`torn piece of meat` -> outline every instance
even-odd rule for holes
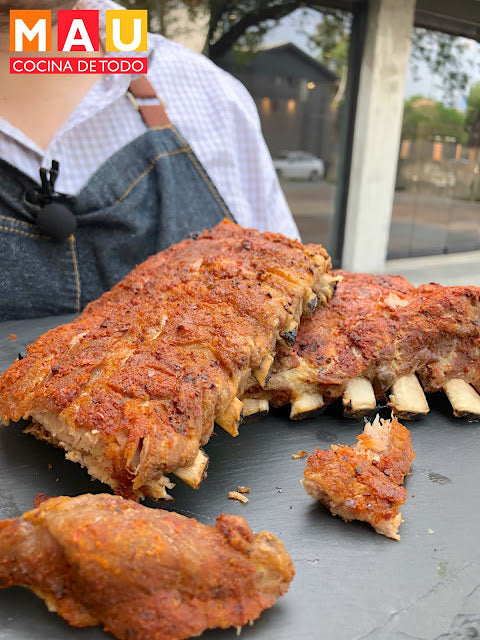
[[[372,423],[367,423],[363,433],[357,437],[358,442],[354,447],[339,445],[332,445],[330,450],[317,449],[308,459],[302,482],[307,493],[320,501],[334,514],[346,521],[359,520],[367,522],[379,533],[399,541],[398,529],[402,521],[400,509],[407,497],[407,492],[402,486],[404,478],[409,472],[414,455],[409,431],[394,417],[390,420],[382,420],[377,416]]]
[[[225,221],[194,239],[188,239],[146,260],[117,285],[88,306],[77,320],[49,331],[28,347],[28,356],[14,363],[0,378],[0,420],[6,423],[23,419],[32,421],[27,432],[66,450],[68,459],[84,465],[92,476],[110,485],[115,492],[125,497],[168,498],[167,489],[172,486],[166,474],[173,472],[192,487],[200,485],[209,459],[200,447],[208,443],[215,421],[232,435],[237,435],[242,413],[241,394],[251,378],[266,383],[278,341],[292,342],[301,314],[310,314],[318,300],[324,301],[331,295],[332,278],[328,273],[331,261],[321,246],[307,248],[278,234],[262,233]]]
[[[21,517],[0,522],[0,587],[21,586],[29,588],[45,601],[50,611],[55,611],[74,627],[101,626],[121,640],[179,640],[199,635],[207,628],[241,626],[255,619],[285,593],[294,575],[293,564],[281,541],[269,532],[264,531],[254,535],[244,518],[224,514],[219,516],[214,526],[208,526],[178,514],[141,506],[132,501],[109,495],[83,495],[74,498],[62,497],[50,499]]]
[[[424,391],[430,392],[444,390],[452,403],[455,415],[474,419],[480,417],[480,398],[473,387],[480,388],[480,287],[448,287],[432,284],[415,287],[399,276],[358,274],[336,271],[334,275],[341,278],[331,302],[300,324],[296,343],[292,347],[284,345],[278,350],[271,376],[265,389],[258,387],[249,389],[246,397],[250,402],[268,399],[273,407],[291,403],[291,418],[296,419],[310,415],[341,396],[345,414],[352,416],[366,415],[376,408],[377,398],[386,398],[398,416],[408,418],[426,414],[429,410]]]
[[[360,454],[365,455],[372,463],[378,469],[399,485],[403,485],[404,477],[409,474],[410,467],[415,455],[412,447],[410,431],[398,421],[397,417],[393,416],[390,420],[380,419],[378,414],[373,421],[365,423],[364,431],[357,438],[357,442],[353,449]]]

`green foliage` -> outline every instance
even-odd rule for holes
[[[318,58],[320,60],[340,77],[346,68],[348,62],[349,40],[351,28],[351,16],[346,12],[338,10],[333,10],[324,13],[319,19],[316,30],[309,38],[311,46],[313,47]]]
[[[426,63],[431,73],[439,78],[444,98],[451,99],[456,91],[465,91],[469,78],[468,74],[464,71],[459,63],[463,59],[467,46],[465,40],[448,34],[417,27],[413,31],[411,54],[410,58],[414,75],[418,79],[420,63]]]
[[[319,9],[321,5],[321,1],[309,0],[305,1],[291,0],[243,0],[239,2],[234,2],[227,0],[206,0],[207,5],[210,16],[210,21],[205,51],[214,61],[225,54],[236,45],[240,44],[251,49],[258,48],[267,32],[278,23],[280,19],[288,15],[297,9],[309,7]]]
[[[447,137],[455,138],[456,142],[463,142],[465,139],[464,123],[465,119],[464,115],[455,109],[447,107],[440,102],[436,102],[417,95],[405,101],[402,134],[402,139],[416,140],[420,139],[431,140],[439,137],[443,139]]]
[[[351,18],[349,12],[324,8],[322,0],[203,0],[119,0],[128,8],[148,9],[151,29],[172,37],[178,27],[178,12],[174,11],[180,7],[187,8],[192,18],[202,13],[209,16],[208,30],[204,52],[214,60],[224,55],[236,45],[241,44],[253,50],[257,49],[267,31],[277,24],[280,19],[299,9],[312,9],[318,12],[319,17],[315,33],[309,37],[315,55],[341,78],[346,76]],[[419,74],[421,64],[427,64],[430,73],[438,77],[445,99],[452,99],[456,91],[464,91],[468,83],[468,76],[461,64],[467,46],[465,40],[443,33],[416,27],[413,32],[411,59],[414,74]]]
[[[467,102],[467,110],[465,120],[465,129],[468,134],[471,131],[474,124],[480,113],[480,83],[476,83],[472,85]]]
[[[464,91],[468,83],[468,75],[459,64],[467,47],[464,40],[447,34],[416,27],[413,30],[410,61],[415,79],[419,77],[421,63],[427,64],[430,73],[439,78],[445,99],[451,98],[456,91]],[[343,68],[348,63],[348,46],[351,23],[349,14],[341,11],[332,11],[324,14],[317,26],[316,31],[309,39],[318,52],[319,58],[341,77]]]

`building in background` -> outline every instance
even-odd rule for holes
[[[263,134],[271,153],[275,155],[284,150],[297,150],[308,151],[321,158],[328,168],[333,156],[335,145],[335,137],[330,109],[331,98],[338,81],[337,76],[324,65],[292,43],[288,43],[266,46],[254,53],[242,50],[233,50],[215,62],[241,81],[253,97],[259,112]]]
[[[346,15],[345,49],[340,70],[341,82],[329,68],[291,42],[259,48],[255,54],[240,47],[213,60],[240,80],[251,93],[259,111],[263,133],[273,156],[282,151],[308,151],[323,159],[327,167],[326,179],[314,181],[281,178],[281,184],[304,241],[324,243],[337,265],[349,270],[375,272],[394,270],[416,280],[480,283],[480,87],[476,102],[472,99],[476,84],[480,86],[480,0],[434,1],[430,0],[323,0],[309,16],[320,25],[327,15]],[[223,17],[217,31],[233,29],[243,20],[242,12],[259,12],[254,3]],[[447,72],[466,76],[465,89],[471,96],[449,89]],[[205,23],[199,25],[195,47],[191,32],[183,42],[198,51],[207,32]],[[271,21],[281,39],[296,39],[291,21],[286,30]],[[450,67],[431,63],[445,44]],[[304,19],[302,44],[314,29],[313,23]],[[422,273],[418,277],[409,272],[409,264],[420,264]],[[419,42],[424,49],[423,62],[418,66]],[[455,38],[459,46],[449,50],[448,37]],[[466,280],[463,266],[475,262],[476,268],[469,268]],[[319,41],[316,56],[325,54]]]

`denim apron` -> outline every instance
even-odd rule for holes
[[[147,257],[181,240],[190,233],[214,226],[225,217],[233,217],[188,143],[170,122],[162,103],[140,106],[141,99],[157,96],[145,76],[132,81],[129,90],[132,100],[149,129],[110,157],[88,181],[77,195],[67,197],[65,203],[77,219],[77,229],[66,241],[58,242],[40,232],[35,223],[36,217],[25,195],[40,187],[31,178],[4,160],[0,160],[0,320],[17,319],[78,312],[89,302],[110,288]]]

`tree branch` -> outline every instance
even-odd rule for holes
[[[294,1],[292,1],[264,7],[256,11],[249,12],[244,15],[224,34],[215,43],[210,45],[209,52],[211,60],[214,60],[222,56],[230,50],[233,46],[245,33],[251,27],[257,25],[268,20],[277,20],[289,14],[299,7],[303,8],[307,7],[316,8],[315,4],[320,6],[320,2],[303,2],[298,0]],[[214,32],[214,26],[211,31]]]

